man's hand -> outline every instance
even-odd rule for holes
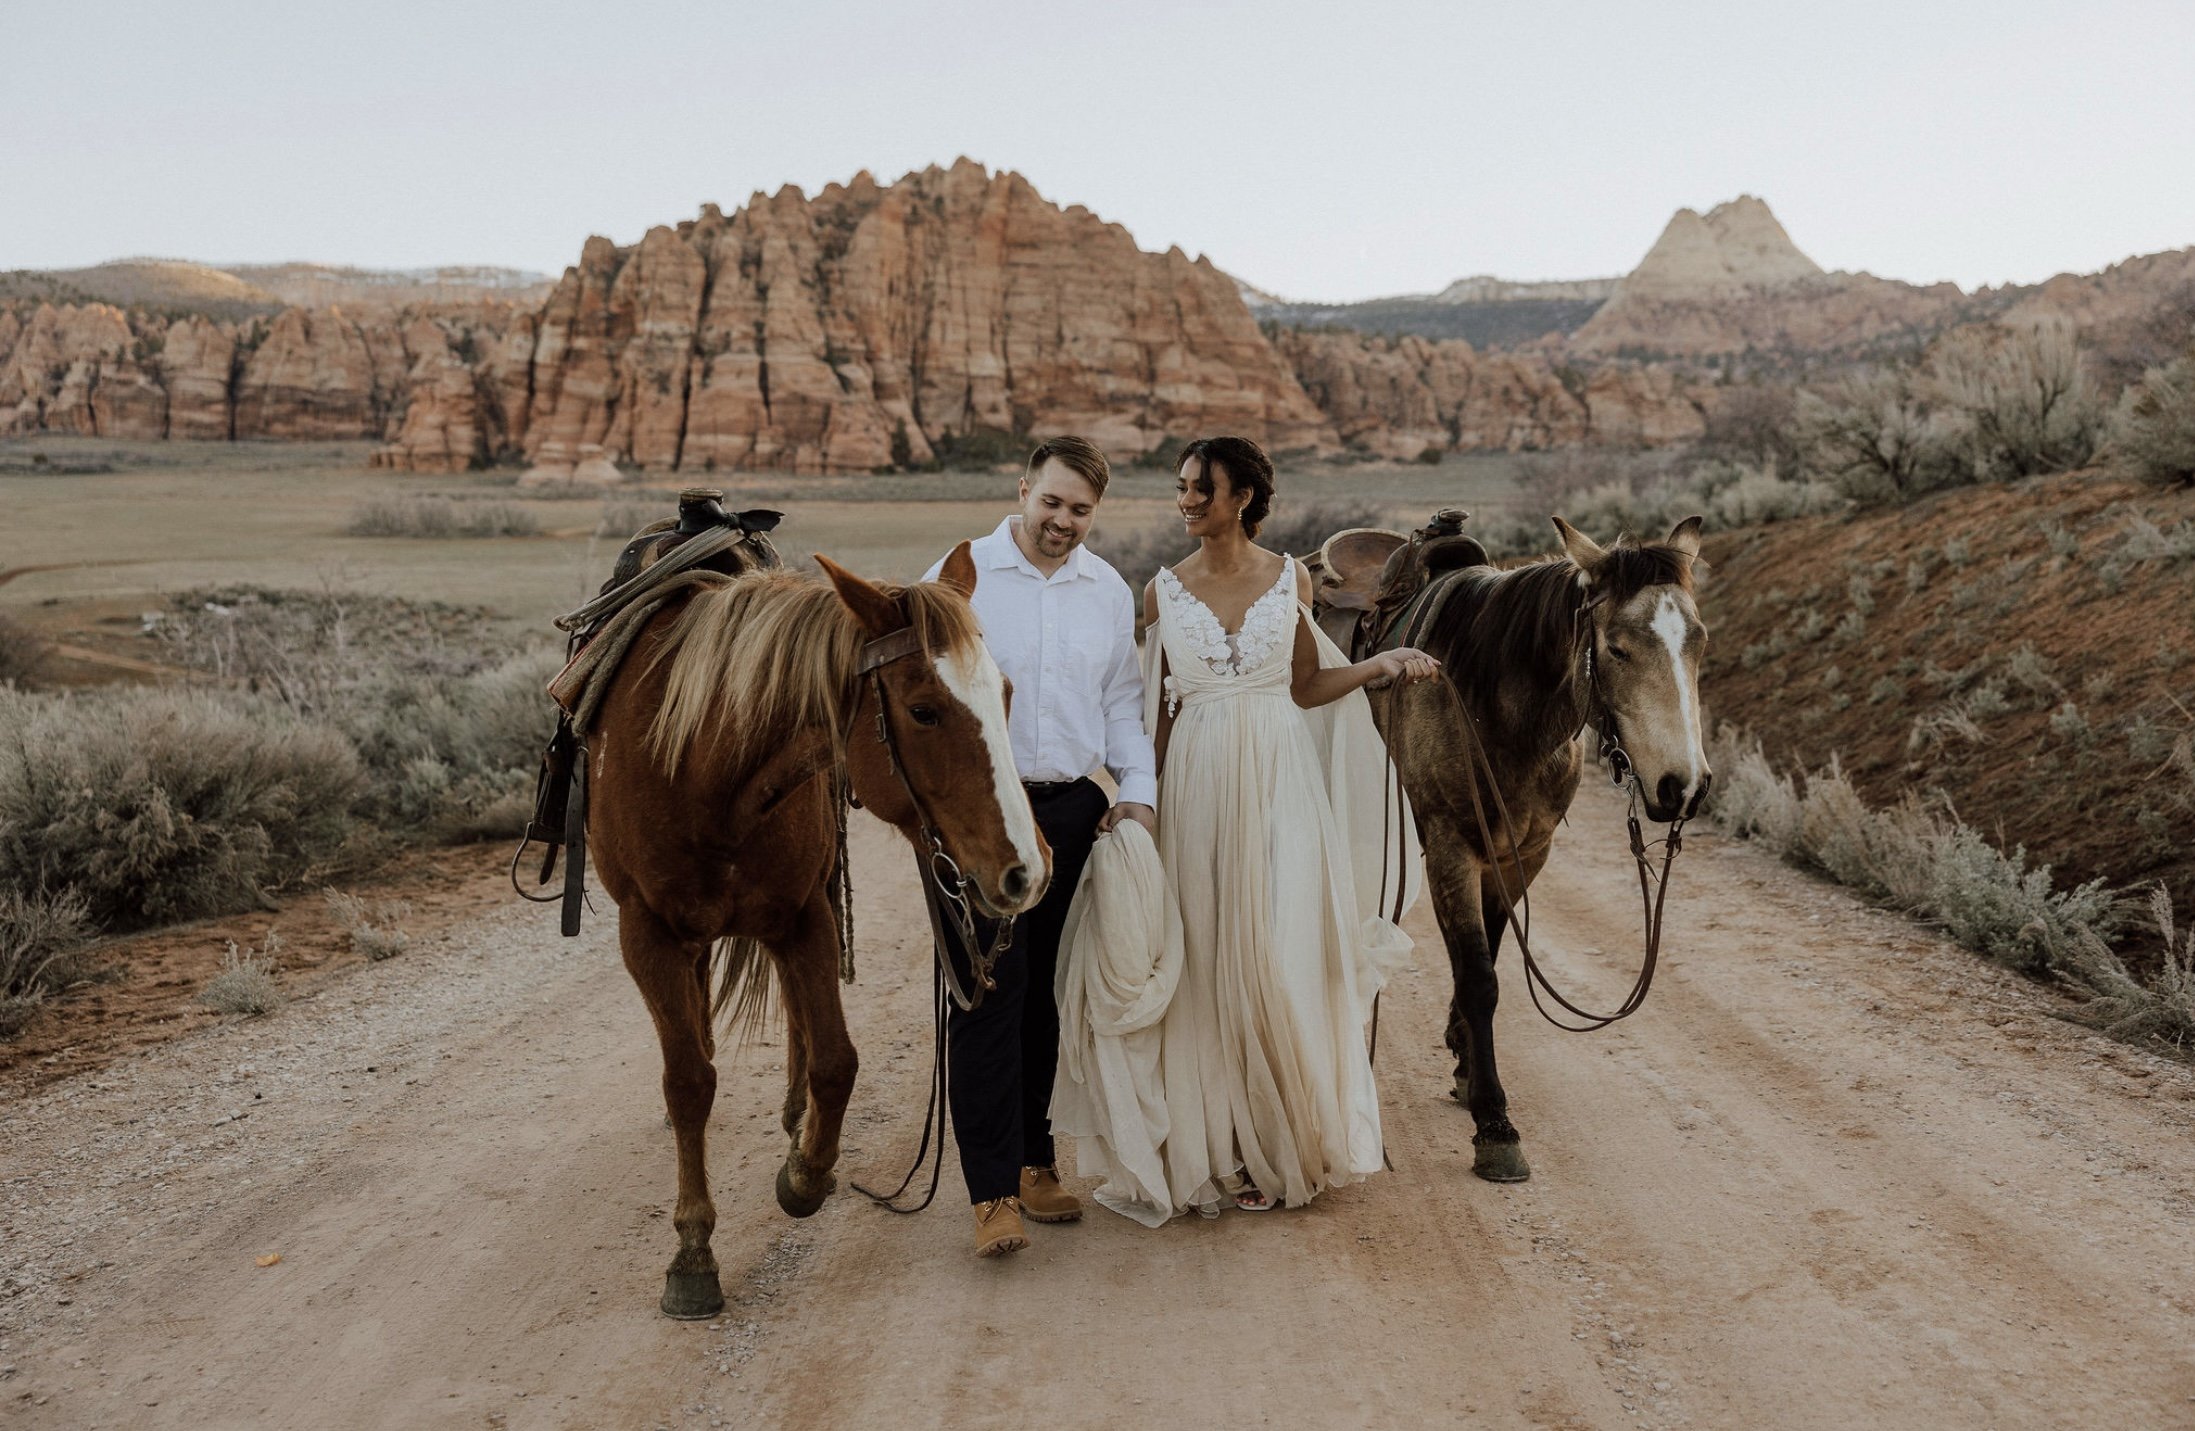
[[[1109,833],[1124,819],[1131,819],[1140,824],[1155,837],[1156,833],[1156,813],[1153,807],[1138,803],[1123,803],[1112,806],[1101,819],[1097,826],[1099,833]]]

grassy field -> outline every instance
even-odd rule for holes
[[[134,634],[139,612],[159,606],[167,592],[225,584],[363,592],[486,607],[517,636],[576,604],[597,588],[623,539],[594,535],[609,511],[623,527],[652,504],[668,515],[676,479],[649,479],[601,498],[536,499],[514,490],[510,472],[424,478],[369,469],[370,444],[162,443],[45,436],[0,442],[0,611],[54,638],[113,643]],[[864,575],[911,579],[959,538],[987,531],[1011,504],[1015,475],[1011,470],[846,478],[760,473],[719,478],[734,506],[778,506],[787,512],[779,543],[788,556],[822,550]],[[1453,459],[1444,465],[1303,464],[1281,470],[1280,504],[1353,499],[1386,504],[1403,520],[1455,502],[1484,513],[1507,509],[1518,501],[1506,458]],[[537,518],[538,535],[449,539],[366,537],[346,534],[359,505],[376,497],[429,494],[513,501]],[[1123,468],[1104,508],[1101,531],[1139,529],[1170,520],[1172,476],[1158,469]]]

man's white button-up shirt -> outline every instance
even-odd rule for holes
[[[1104,765],[1118,783],[1120,803],[1156,804],[1157,789],[1155,748],[1143,725],[1144,689],[1134,634],[1136,598],[1120,575],[1102,559],[1079,545],[1049,579],[1022,554],[1012,531],[1019,518],[1010,516],[993,532],[970,543],[978,584],[972,601],[991,654],[1014,688],[1009,715],[1009,740],[1020,778],[1031,781],[1073,781]],[[924,578],[936,579],[942,559]]]

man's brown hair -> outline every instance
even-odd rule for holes
[[[1047,438],[1036,447],[1029,458],[1025,472],[1025,480],[1034,483],[1046,462],[1055,459],[1088,482],[1098,497],[1102,498],[1110,478],[1109,463],[1102,451],[1084,438],[1073,436]]]

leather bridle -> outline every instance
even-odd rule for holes
[[[988,948],[979,943],[977,916],[968,893],[970,881],[947,851],[937,827],[907,773],[883,677],[883,668],[924,650],[919,634],[912,625],[864,644],[856,668],[857,681],[871,684],[876,698],[875,736],[912,808],[926,846],[924,889],[940,973],[952,1002],[964,1012],[979,1007],[984,993],[997,987],[992,972],[1011,944],[1013,919],[998,920]],[[949,933],[966,952],[975,987],[972,993],[953,964],[948,947]],[[850,742],[854,715],[850,714],[846,739]]]

